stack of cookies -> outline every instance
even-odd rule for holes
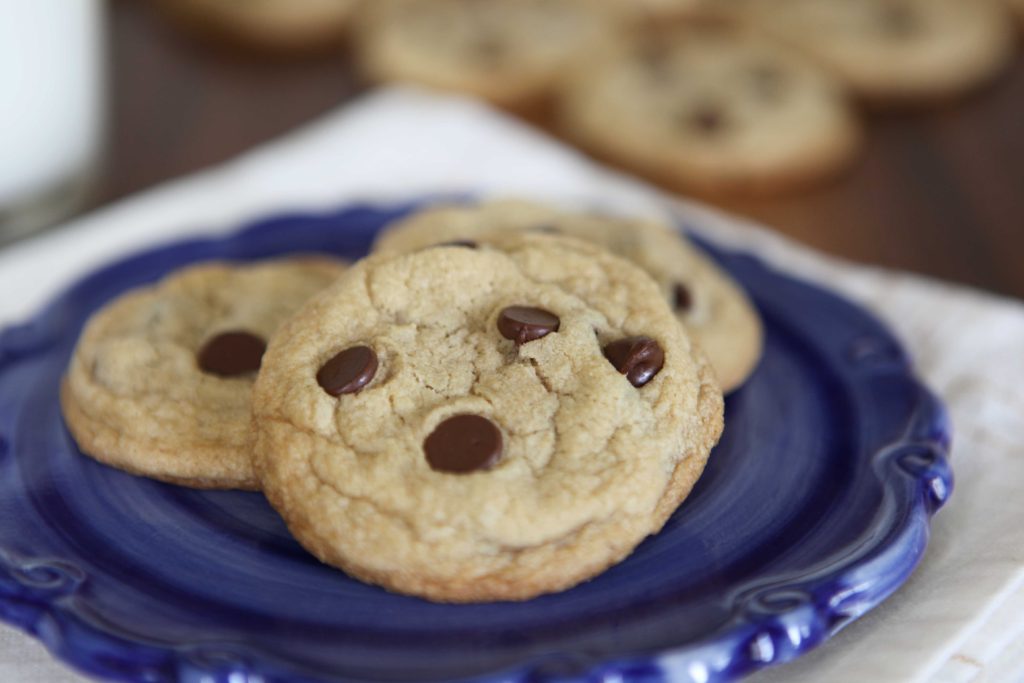
[[[647,536],[657,532],[693,487],[723,429],[723,394],[739,386],[753,370],[761,350],[761,322],[740,287],[675,232],[659,224],[569,213],[520,201],[433,208],[413,215],[384,231],[371,255],[352,266],[313,256],[248,265],[199,265],[177,272],[155,285],[122,295],[92,317],[79,340],[61,392],[66,421],[82,451],[109,465],[184,486],[261,489],[299,542],[318,558],[361,580],[432,600],[459,602],[524,599],[573,586],[622,560]]]
[[[861,121],[854,100],[884,105],[927,102],[960,94],[990,80],[1012,58],[1014,35],[1006,7],[993,0],[382,0],[367,4],[357,18],[355,41],[358,64],[372,82],[409,81],[471,93],[541,122],[594,155],[673,188],[706,196],[771,194],[831,176],[853,162],[861,146]]]
[[[475,95],[551,128],[589,152],[674,189],[710,196],[771,194],[834,175],[855,160],[863,138],[856,100],[874,105],[919,104],[957,96],[991,80],[1011,59],[1014,48],[1013,11],[1024,17],[1024,0],[362,0],[159,0],[201,28],[276,49],[289,46],[300,51],[350,33],[358,69],[369,82],[411,82]]]

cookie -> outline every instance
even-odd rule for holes
[[[713,195],[770,193],[825,177],[848,165],[860,147],[860,126],[840,87],[829,74],[793,51],[754,32],[715,23],[710,25],[674,25],[640,40],[627,41],[570,78],[559,100],[559,124],[565,135],[593,153],[680,191]]]
[[[173,273],[159,283],[128,292],[111,302],[88,321],[75,349],[60,395],[67,426],[83,452],[106,464],[134,473],[196,488],[258,488],[251,464],[250,395],[266,342],[279,325],[313,294],[327,286],[344,270],[340,263],[321,258],[305,258],[244,265],[204,264]]]
[[[741,385],[757,365],[762,349],[762,328],[759,317],[742,289],[727,275],[671,228],[654,222],[566,212],[545,206],[518,201],[496,201],[476,206],[445,206],[428,209],[403,220],[382,233],[374,247],[377,252],[406,252],[445,242],[484,241],[507,232],[543,232],[560,233],[594,242],[638,265],[654,278],[666,300],[709,358],[724,391],[729,392]]]
[[[859,96],[879,104],[911,103],[950,97],[964,92],[991,79],[1007,64],[1014,50],[1014,33],[1005,8],[991,0],[757,0],[739,0],[736,4],[738,10],[814,57],[841,77]]]
[[[550,93],[566,69],[585,58],[590,50],[604,39],[612,24],[609,12],[590,0],[378,0],[366,4],[359,28],[357,56],[364,74],[375,82],[407,81],[471,94],[514,110],[535,110]]]
[[[306,53],[339,46],[349,26],[358,0],[158,0],[157,5],[180,24],[206,37],[225,40],[239,46],[281,53]]]
[[[265,493],[302,545],[321,559],[364,581],[438,601],[463,602],[524,599],[570,587],[626,557],[643,538],[659,529],[692,487],[722,429],[722,395],[703,356],[694,349],[652,280],[636,267],[594,245],[564,237],[509,234],[496,247],[449,245],[402,254],[378,254],[361,261],[287,323],[270,343],[253,395],[257,469]]]

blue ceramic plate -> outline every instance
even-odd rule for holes
[[[295,251],[321,250],[355,258],[365,253],[376,231],[407,209],[358,206],[331,215],[278,217],[226,238],[176,243],[123,260],[84,279],[24,326],[8,329],[0,337],[0,617],[39,637],[57,657],[90,674],[115,680],[145,682],[456,681],[724,681],[805,653],[888,596],[909,576],[925,550],[930,516],[950,495],[951,475],[946,460],[950,428],[941,405],[916,380],[896,339],[870,315],[827,292],[775,272],[748,256],[713,253],[752,294],[768,328],[764,358],[749,384],[728,398],[726,431],[695,491],[659,534],[643,543],[628,560],[578,588],[526,602],[453,606],[393,595],[350,579],[306,555],[259,493],[195,491],[131,476],[82,457],[62,423],[57,388],[81,326],[93,310],[130,287],[155,280],[176,267],[206,259],[253,259]]]

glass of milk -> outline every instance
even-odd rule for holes
[[[15,0],[6,3],[0,25],[0,244],[56,222],[81,206],[96,175],[100,153],[105,99],[103,33],[104,0]]]

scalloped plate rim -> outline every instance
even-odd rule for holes
[[[835,593],[801,601],[724,630],[701,641],[588,665],[582,680],[669,680],[679,673],[709,681],[729,681],[765,667],[789,661],[813,649],[899,589],[923,558],[932,516],[950,496],[953,483],[948,457],[951,429],[948,414],[940,401],[915,375],[898,340],[873,314],[821,286],[779,271],[752,254],[723,249],[693,235],[686,225],[678,226],[716,257],[751,268],[849,308],[884,330],[904,358],[897,374],[920,392],[919,420],[927,424],[935,436],[925,465],[907,465],[899,461],[878,475],[879,483],[890,490],[895,476],[909,476],[914,483],[912,500],[905,500],[904,524],[884,536],[914,537],[916,552],[898,574],[872,592],[845,596]],[[86,674],[103,676],[111,680],[150,682],[152,671],[174,672],[183,683],[198,674],[215,683],[233,683],[237,674],[257,676],[256,680],[285,680],[300,683],[318,681],[280,669],[280,664],[268,660],[261,664],[259,652],[245,652],[250,662],[219,670],[204,669],[189,657],[203,641],[160,645],[131,641],[94,627],[55,598],[7,595],[4,590],[5,573],[0,573],[0,619],[41,641],[53,656]],[[17,364],[20,355],[4,358],[4,344],[12,335],[23,333],[40,337],[51,327],[63,304],[92,278],[111,271],[120,264],[163,251],[195,246],[227,245],[293,221],[325,220],[363,211],[404,211],[437,201],[437,197],[407,201],[372,201],[348,203],[337,209],[322,211],[292,210],[250,221],[237,230],[210,235],[193,235],[181,240],[168,240],[118,256],[75,280],[26,321],[0,328],[0,377],[8,364]],[[550,663],[574,659],[572,654],[556,653],[540,656],[504,670],[458,680],[481,682],[525,682],[562,680],[561,676],[544,672]],[[162,653],[158,670],[151,667],[138,675],[110,671],[92,659],[98,643],[122,656],[120,662],[132,666],[139,661],[132,657],[141,649]],[[840,579],[862,573],[885,561],[884,553],[895,546],[893,542],[876,547],[856,560],[813,579],[834,586],[846,583]],[[781,623],[801,628],[811,634],[787,652],[765,653],[764,648],[777,649],[762,636]],[[716,671],[706,666],[707,652],[725,644],[745,654],[729,671]],[[0,547],[0,571],[23,571],[27,565],[45,566],[38,558],[16,561],[5,548]],[[799,592],[805,580],[773,586],[781,593]],[[10,445],[0,440],[0,458]],[[268,672],[272,679],[263,679],[261,672]],[[460,201],[468,195],[450,195]]]

